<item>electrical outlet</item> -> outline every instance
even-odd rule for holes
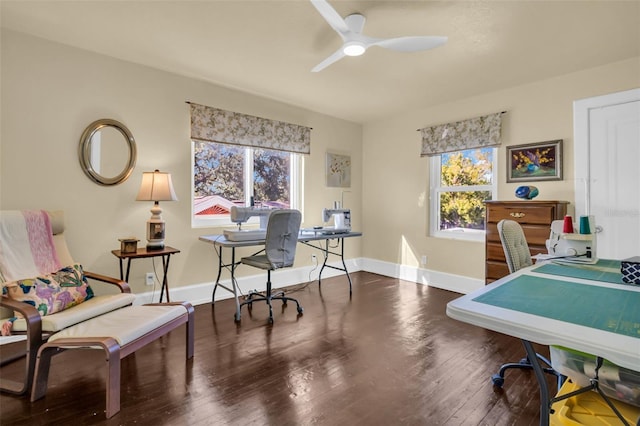
[[[421,258],[421,263],[422,265],[426,265],[427,263],[427,257],[426,255],[422,255]]]
[[[147,272],[145,278],[145,283],[150,286],[154,284],[154,274],[151,272]]]
[[[312,254],[311,257],[311,261],[313,262],[317,262],[317,258],[315,254]]]

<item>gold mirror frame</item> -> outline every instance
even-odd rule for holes
[[[81,166],[84,172],[90,179],[99,184],[107,186],[120,184],[126,180],[131,174],[135,166],[137,155],[136,143],[132,134],[126,126],[116,120],[108,119],[100,119],[90,124],[84,131],[80,139],[79,149],[78,153]],[[105,127],[110,127],[119,131],[123,136],[127,144],[129,153],[127,163],[121,173],[114,177],[106,177],[99,174],[92,165],[91,158],[91,144],[93,136],[98,132]]]

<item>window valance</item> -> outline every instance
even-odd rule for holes
[[[421,156],[432,156],[444,153],[476,148],[496,146],[501,145],[501,119],[503,112],[499,112],[466,120],[419,129],[422,137]]]
[[[311,128],[279,121],[248,115],[193,103],[189,103],[191,112],[191,136],[193,140],[224,143],[306,154],[310,154],[310,132]]]

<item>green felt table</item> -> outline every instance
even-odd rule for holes
[[[590,285],[531,275],[520,275],[500,286],[473,299],[473,301],[522,312],[632,337],[640,338],[640,291],[631,291],[621,288],[613,288],[604,286]]]
[[[539,273],[591,280],[611,283],[624,284],[622,280],[621,267],[620,261],[605,259],[600,259],[594,264],[586,264],[554,262],[541,264],[532,270]]]

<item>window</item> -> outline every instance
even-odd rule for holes
[[[431,236],[467,239],[472,240],[480,240],[484,239],[485,200],[491,200],[497,191],[496,174],[496,164],[497,148],[477,148],[435,155],[431,157],[431,197],[430,201],[431,213]]]
[[[249,206],[253,197],[254,205],[258,207],[287,208],[300,208],[300,184],[299,179],[302,160],[302,156],[293,153],[212,142],[192,141],[192,168],[193,172],[192,213],[192,226],[217,226],[230,224],[229,213],[231,206]]]

